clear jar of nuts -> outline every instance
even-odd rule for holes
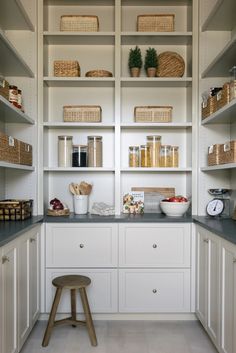
[[[160,167],[169,167],[173,166],[171,164],[171,146],[169,145],[163,145],[161,146],[160,155]]]
[[[129,146],[129,167],[139,167],[139,146]]]
[[[88,136],[88,167],[101,167],[103,166],[102,149],[102,136]]]
[[[179,165],[179,146],[171,146],[171,152],[170,150],[171,160],[171,167],[178,167]]]
[[[152,136],[147,136],[147,146],[151,147],[150,148],[150,161],[151,167],[159,167],[160,165],[160,156],[161,140],[161,136],[157,135],[150,135]]]
[[[140,148],[140,166],[143,167],[151,167],[150,152],[150,147],[146,145],[141,145]]]

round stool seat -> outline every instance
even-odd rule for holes
[[[76,289],[81,288],[88,286],[91,282],[90,278],[80,275],[67,275],[63,276],[57,277],[53,279],[52,283],[55,287],[60,288]]]

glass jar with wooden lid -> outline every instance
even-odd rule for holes
[[[102,167],[103,162],[102,153],[102,136],[89,136],[87,137],[88,141],[88,167]]]
[[[152,136],[147,136],[147,146],[151,147],[150,148],[150,161],[151,167],[159,167],[160,165],[160,156],[161,140],[161,136],[159,135],[150,135]]]
[[[146,145],[141,145],[140,148],[140,166],[143,167],[151,167],[150,152],[150,147]]]
[[[129,167],[139,167],[139,146],[129,146]]]
[[[170,150],[171,160],[171,167],[178,167],[179,165],[179,146],[171,146],[171,152]]]
[[[169,145],[161,145],[160,156],[160,167],[169,167],[173,166],[171,164],[171,146]]]

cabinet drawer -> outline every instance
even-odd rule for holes
[[[68,224],[55,224],[47,224],[46,229],[46,267],[106,267],[117,266],[117,232],[118,226],[113,224],[82,224],[78,225]]]
[[[190,270],[186,269],[140,270],[120,270],[119,279],[119,312],[125,312],[190,312]]]
[[[68,274],[78,274],[82,275],[87,276],[91,279],[91,283],[86,289],[88,297],[90,308],[92,313],[102,313],[117,312],[117,270],[93,269],[57,269],[59,270],[51,269],[47,269],[46,272],[46,312],[50,312],[55,292],[55,288],[52,284],[52,280],[56,277],[61,276]],[[70,304],[70,291],[66,289],[63,290],[59,306],[57,312],[60,313],[69,313],[71,309]],[[77,312],[83,312],[80,297],[78,292],[77,295]]]
[[[119,230],[120,234],[119,239],[119,262],[120,266],[131,267],[150,267],[154,266],[165,267],[190,267],[190,256],[191,224],[180,224],[176,223],[169,225],[159,225],[159,226],[147,224],[133,224],[125,225],[121,224]]]

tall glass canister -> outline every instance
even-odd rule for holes
[[[151,167],[159,167],[160,165],[160,156],[161,140],[161,136],[157,135],[150,135],[152,136],[147,136],[147,146],[151,147],[150,148],[150,161]]]
[[[102,136],[88,136],[88,167],[102,167],[103,165],[103,149]]]
[[[60,167],[69,168],[67,167],[72,167],[72,144],[73,136],[68,136],[64,135],[62,136],[58,136],[58,166]]]

